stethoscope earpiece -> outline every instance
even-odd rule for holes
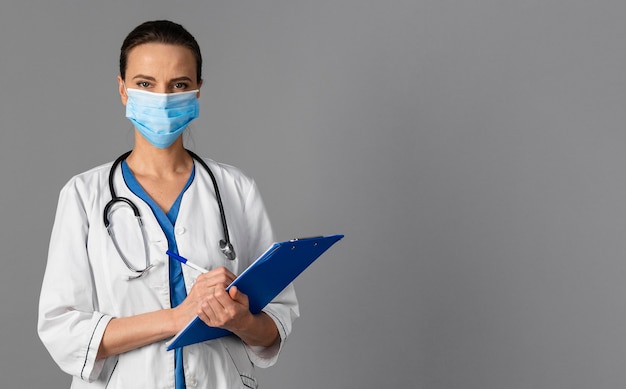
[[[134,280],[142,277],[149,270],[155,266],[153,264],[149,264],[147,267],[141,270],[134,270],[136,274],[137,275],[125,275],[121,276],[122,279],[126,281]],[[131,268],[129,266],[127,263],[127,267]]]

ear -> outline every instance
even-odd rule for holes
[[[117,77],[118,87],[118,91],[120,95],[121,101],[124,106],[126,105],[128,99],[128,95],[127,95],[124,81],[119,74]]]
[[[196,96],[198,97],[196,98],[200,98],[200,90],[203,83],[203,80],[201,80],[197,83],[197,87],[198,91]]]

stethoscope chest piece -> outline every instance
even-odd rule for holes
[[[236,254],[233,245],[229,242],[227,242],[223,239],[219,241],[220,249],[226,258],[230,260],[235,260],[236,258]]]

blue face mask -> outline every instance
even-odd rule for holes
[[[199,103],[197,97],[198,90],[176,93],[155,93],[137,89],[126,89],[128,99],[126,105],[126,116],[134,125],[144,138],[157,148],[167,148],[180,136],[190,122],[199,116]]]

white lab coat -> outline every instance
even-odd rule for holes
[[[117,253],[103,223],[103,209],[111,197],[107,181],[111,162],[72,178],[61,191],[49,248],[48,260],[40,296],[38,330],[41,339],[53,358],[64,371],[73,376],[72,388],[174,388],[174,351],[166,351],[167,341],[159,342],[116,356],[96,361],[96,354],[106,327],[111,318],[129,316],[170,307],[168,271],[167,240],[149,206],[131,192],[125,184],[119,166],[114,178],[117,194],[132,200],[140,210],[145,227],[149,258],[154,267],[141,278],[128,281],[127,276],[132,275]],[[184,194],[175,227],[177,245],[181,255],[207,269],[225,266],[238,275],[275,240],[256,184],[236,168],[206,159],[207,163],[215,175],[224,205],[231,239],[237,253],[237,260],[230,261],[219,251],[219,240],[224,237],[211,178],[197,162],[194,180]],[[299,312],[295,291],[291,285],[263,310],[276,322],[281,341],[269,348],[246,346],[239,338],[232,336],[184,347],[184,366],[187,387],[204,388],[256,388],[254,366],[267,367],[274,364]],[[136,268],[145,268],[145,257],[139,227],[129,207],[116,205],[110,213],[110,220],[123,252]],[[187,292],[198,274],[195,270],[182,266]]]

